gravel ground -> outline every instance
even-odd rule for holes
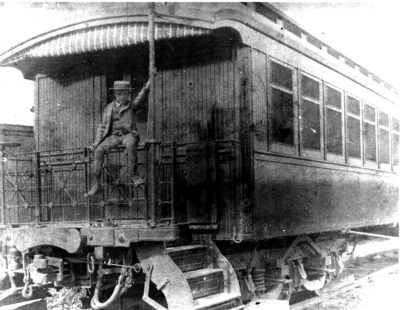
[[[322,304],[317,305],[307,308],[307,310],[392,310],[400,308],[399,292],[400,276],[398,271],[383,276],[366,283],[352,290],[338,295],[333,298],[326,301]]]

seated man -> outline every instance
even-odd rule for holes
[[[131,86],[129,81],[115,81],[113,89],[115,94],[116,100],[107,105],[103,113],[102,121],[97,130],[95,142],[93,145],[94,153],[94,182],[89,192],[83,196],[88,197],[93,196],[101,192],[101,175],[104,159],[104,155],[112,149],[121,144],[127,148],[128,160],[128,170],[136,187],[144,182],[137,174],[137,153],[136,149],[140,139],[137,129],[135,118],[135,113],[145,106],[147,94],[149,89],[149,80],[135,99],[131,102]]]

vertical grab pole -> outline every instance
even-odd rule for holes
[[[2,202],[1,200],[2,206],[2,224],[5,225],[6,223],[6,215],[5,196],[5,191],[4,193],[5,187],[5,178],[4,163],[3,159],[4,151],[4,147],[2,146],[0,146],[0,151],[1,169],[1,196]]]
[[[171,166],[172,170],[171,172],[172,176],[171,183],[171,217],[174,224],[176,222],[175,215],[175,206],[176,196],[175,198],[176,192],[175,183],[177,179],[176,173],[177,171],[177,147],[176,142],[172,142],[171,145],[172,156],[171,157]]]
[[[35,214],[36,222],[40,222],[42,218],[41,213],[41,181],[40,162],[40,153],[38,152],[36,152],[36,181],[37,179],[36,188],[36,196],[37,198],[36,203],[36,207]]]
[[[155,27],[154,23],[155,7],[155,3],[151,1],[148,5],[148,10],[149,24],[148,28],[149,46],[149,79],[150,83],[149,104],[148,131],[147,135],[150,143],[151,164],[149,165],[150,183],[149,185],[150,189],[150,206],[149,215],[150,219],[149,223],[151,227],[156,227],[156,206],[157,202],[156,187],[156,166],[157,162],[156,157],[156,128],[155,89],[155,77],[156,73],[155,62],[155,40],[154,35]]]
[[[152,2],[148,4],[149,12],[149,29],[148,27],[149,35],[148,33],[149,41],[149,76],[150,86],[149,103],[149,107],[151,111],[149,111],[149,116],[148,124],[150,131],[147,137],[155,142],[156,136],[156,126],[155,119],[156,121],[155,96],[155,77],[156,73],[155,60],[155,26],[154,22],[155,8],[155,4],[156,3]]]
[[[84,148],[83,152],[84,160],[84,168],[85,182],[84,187],[85,185],[85,192],[87,192],[89,187],[90,181],[90,174],[88,165],[90,164],[90,153],[88,148]],[[87,222],[91,222],[91,212],[90,203],[89,199],[86,199],[86,220]]]

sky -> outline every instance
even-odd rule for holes
[[[273,3],[279,9],[294,20],[306,30],[345,55],[374,73],[385,81],[400,89],[400,81],[398,77],[400,70],[400,50],[399,37],[396,32],[400,27],[400,5],[396,1],[342,2],[313,2],[280,3]],[[47,5],[39,2],[32,9],[32,3],[22,3],[0,2],[0,51],[6,50],[19,42],[18,39],[23,35],[27,35],[57,22],[57,14],[52,10],[43,11],[38,16],[37,9]],[[33,125],[34,116],[32,112],[34,87],[33,82],[24,80],[20,72],[10,68],[0,68],[0,123],[28,125]],[[10,24],[15,26],[10,28]]]
[[[400,42],[398,32],[400,28],[400,1],[371,1],[369,2],[333,2],[273,3],[276,7],[295,20],[301,26],[321,40],[364,67],[398,89],[400,89],[399,71],[400,67]]]

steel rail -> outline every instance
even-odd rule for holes
[[[400,238],[398,237],[392,236],[379,234],[369,233],[357,231],[350,230],[346,230],[345,233],[359,235],[374,237],[386,239],[393,239],[397,240]]]
[[[44,299],[42,298],[38,298],[40,299],[37,299],[26,301],[21,302],[12,304],[6,305],[0,307],[0,310],[15,310],[25,306],[30,305],[35,303],[40,302]]]

